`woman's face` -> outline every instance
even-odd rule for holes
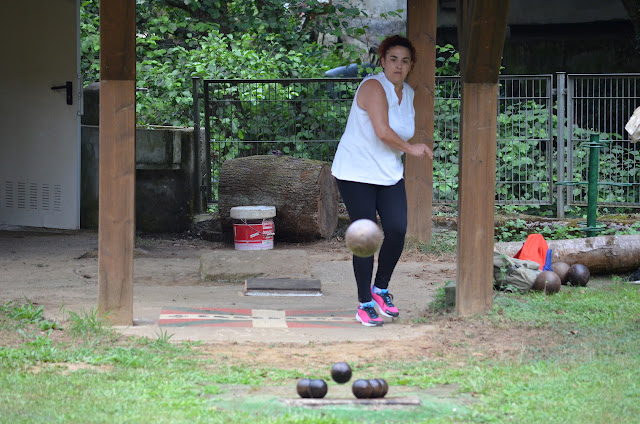
[[[400,46],[395,46],[388,49],[385,55],[381,60],[381,64],[383,68],[384,73],[388,80],[395,84],[398,84],[404,82],[413,64],[410,51],[408,48]]]

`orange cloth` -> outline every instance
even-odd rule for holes
[[[548,245],[542,234],[530,234],[527,238],[522,248],[518,251],[514,257],[523,260],[530,260],[539,264],[540,271],[542,270],[545,264],[548,249]]]

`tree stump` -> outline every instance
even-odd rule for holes
[[[275,240],[286,241],[302,241],[320,238],[330,238],[336,230],[338,219],[338,206],[339,194],[335,178],[332,176],[329,163],[321,161],[273,155],[258,155],[224,161],[221,168],[218,189],[220,214],[223,232],[232,232],[233,221],[230,217],[230,208],[238,206],[253,206],[257,205],[276,206],[276,215],[273,220],[275,227]]]

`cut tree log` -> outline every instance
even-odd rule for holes
[[[230,217],[230,208],[238,206],[276,206],[276,215],[273,220],[275,227],[275,240],[296,242],[320,238],[330,238],[335,232],[338,221],[338,208],[339,194],[335,178],[332,176],[329,163],[315,160],[272,155],[257,155],[225,161],[221,167],[218,189],[220,214],[223,233],[232,231],[233,221]]]
[[[565,262],[570,265],[578,263],[586,266],[592,274],[612,274],[623,273],[635,270],[640,267],[640,235],[608,235],[602,236],[574,239],[556,240],[547,241],[548,246],[553,252],[553,262]],[[523,245],[523,242],[504,242],[495,244],[495,249],[508,256],[513,257]]]

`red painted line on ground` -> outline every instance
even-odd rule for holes
[[[287,322],[288,329],[289,328],[328,328],[345,327],[349,327],[353,326],[360,325],[359,323],[355,322],[353,324],[345,323],[341,323],[341,325],[319,324],[301,323],[291,322]]]
[[[342,317],[343,316],[350,316],[351,314],[350,312],[342,310],[338,311],[334,310],[285,310],[285,316],[290,316],[307,315],[311,316],[315,315],[332,316]]]
[[[193,307],[188,307],[177,313],[187,313],[191,311],[194,313],[198,312],[207,311],[223,312],[236,314],[251,315],[253,309],[242,309],[220,308],[215,308]]]
[[[175,327],[253,327],[252,314],[252,309],[210,308],[196,307],[198,308],[184,307],[176,307],[169,309],[163,309],[160,315],[180,315],[183,317],[175,318],[159,319],[158,325],[163,325]],[[288,328],[325,328],[348,327],[356,326],[359,324],[353,319],[353,323],[344,321],[332,321],[331,318],[337,318],[352,317],[352,313],[347,311],[327,310],[290,310],[285,311],[285,321]],[[212,318],[203,318],[198,316],[208,313],[222,315],[229,314],[229,320],[219,316]],[[308,317],[309,319],[302,322],[292,321],[287,321],[286,317]]]

